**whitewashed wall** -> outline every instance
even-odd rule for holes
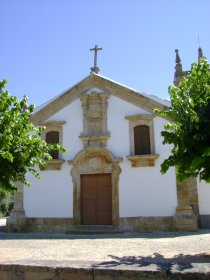
[[[210,184],[208,184],[203,181],[201,181],[197,180],[198,193],[199,205],[200,214],[203,215],[209,215],[210,213]]]
[[[24,188],[24,207],[27,217],[73,217],[73,193],[72,178],[70,174],[70,170],[71,168],[67,162],[64,163],[60,171],[56,171],[50,170],[40,171],[41,179],[37,179],[32,175],[28,174],[29,181],[32,182],[32,188]],[[83,129],[82,110],[80,100],[76,100],[47,120],[50,121],[63,121],[67,122],[63,126],[63,146],[68,150],[68,154],[63,154],[63,159],[66,160],[73,159],[76,154],[83,148],[82,142],[78,137]]]
[[[33,175],[29,174],[28,179],[32,184],[31,188],[25,187],[24,190],[24,206],[25,212],[27,217],[62,217],[64,218],[73,217],[73,196],[72,198],[73,190],[73,186],[68,164],[66,161],[63,165],[62,170],[58,171],[54,171],[48,170],[44,171],[40,171],[41,179],[36,179]]]
[[[163,140],[160,134],[166,121],[158,117],[154,118],[154,121],[155,152],[160,155],[159,159],[156,162],[155,167],[132,167],[130,162],[125,157],[130,154],[129,133],[129,121],[125,119],[125,116],[140,114],[148,114],[148,112],[133,105],[114,97],[109,98],[108,117],[108,128],[111,133],[111,138],[108,142],[108,147],[116,157],[123,157],[123,162],[121,166],[122,171],[120,175],[119,189],[120,203],[120,217],[145,216],[169,216],[174,215],[177,204],[177,195],[176,186],[175,169],[171,168],[165,175],[160,175],[160,165],[170,152],[171,147],[168,144],[163,146],[162,142]]]
[[[119,187],[120,217],[145,216],[169,216],[174,215],[177,202],[175,172],[173,168],[164,176],[159,173],[160,165],[163,160],[168,154],[170,150],[170,146],[163,146],[160,136],[160,132],[163,128],[164,120],[157,117],[154,120],[155,150],[161,156],[156,162],[155,167],[141,167],[133,168],[126,157],[130,154],[129,133],[129,121],[125,119],[125,116],[139,114],[148,114],[148,112],[115,97],[111,96],[108,100],[108,126],[111,136],[108,142],[108,149],[117,157],[123,157],[123,161],[121,165],[122,171],[120,175]],[[42,180],[38,180],[29,175],[32,184],[32,188],[25,188],[24,193],[24,208],[28,217],[73,217],[73,189],[70,171],[70,167],[66,161],[61,171],[41,171]],[[63,146],[70,151],[62,157],[66,160],[73,159],[78,152],[83,149],[82,141],[78,137],[83,130],[83,118],[81,104],[80,100],[76,100],[49,119],[53,121],[65,121],[63,128]]]
[[[63,159],[70,160],[68,159],[73,159],[75,155],[76,154],[81,150],[83,149],[83,145],[81,139],[80,141],[79,136],[83,130],[83,116],[81,104],[81,101],[78,99],[70,104],[54,115],[50,118],[49,117],[48,121],[63,121],[67,122],[63,125],[63,145],[68,151],[68,153],[63,155]]]
[[[122,171],[120,178],[120,187],[119,191],[120,195],[120,217],[145,216],[170,216],[174,215],[177,204],[176,185],[173,179],[174,175],[174,171],[172,168],[167,175],[161,175],[159,171],[159,166],[153,167],[146,167],[130,168],[130,162],[125,160],[121,165]]]
[[[126,156],[129,155],[130,151],[129,136],[129,121],[125,119],[126,116],[138,114],[148,114],[148,112],[139,108],[139,107],[135,106],[116,97],[112,96],[108,99],[108,116],[107,123],[108,129],[110,132],[111,136],[108,141],[108,144],[107,148],[111,151],[112,151],[115,156],[120,157]]]

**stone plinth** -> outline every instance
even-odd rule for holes
[[[193,214],[193,211],[191,206],[184,206],[182,207],[177,207],[175,216],[173,218],[173,224],[174,230],[181,231],[196,231],[198,228],[196,215]]]
[[[21,232],[25,231],[25,224],[26,220],[25,213],[23,206],[23,185],[19,183],[16,184],[19,190],[14,195],[14,206],[9,218],[7,218],[7,222],[6,227],[7,227],[7,231],[12,232]]]

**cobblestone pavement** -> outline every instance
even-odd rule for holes
[[[99,235],[86,235],[82,236],[78,235],[52,234],[46,233],[20,233],[16,234],[12,233],[0,232],[0,263],[18,263],[26,261],[36,262],[37,261],[50,262],[60,261],[79,262],[93,262],[98,264],[115,265],[132,262],[132,264],[148,261],[149,262],[192,262],[206,262],[210,264],[210,230],[199,230],[198,232],[192,233],[176,233],[170,232],[142,233],[137,234],[131,233]],[[4,225],[2,219],[0,219],[0,226]]]

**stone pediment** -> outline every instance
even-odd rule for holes
[[[149,112],[154,112],[152,111],[156,108],[162,109],[170,107],[170,103],[150,95],[136,91],[109,79],[99,75],[93,73],[72,87],[68,89],[56,97],[37,108],[32,115],[31,120],[36,126],[43,122],[78,98],[85,98],[85,96],[90,96],[93,98],[99,96],[107,96],[112,95],[130,103],[143,109]]]

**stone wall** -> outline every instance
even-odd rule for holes
[[[124,217],[119,219],[119,226],[114,226],[113,229],[117,229],[129,232],[139,232],[162,231],[197,231],[197,221],[195,215],[183,215],[177,212],[176,215],[167,217]],[[74,226],[73,218],[24,218],[24,221],[21,220],[21,223],[18,224],[10,223],[10,218],[7,222],[7,232],[52,232],[64,233],[81,226],[79,225]],[[94,227],[91,228],[94,230]],[[98,228],[96,225],[96,229]]]
[[[120,218],[120,228],[126,231],[146,232],[151,231],[172,231],[173,229],[173,217],[123,217],[125,218]]]
[[[71,218],[25,218],[24,220],[24,224],[21,224],[21,228],[14,225],[14,223],[10,223],[10,220],[7,221],[7,231],[10,232],[57,232],[64,233],[70,228],[72,228],[73,224],[73,219]]]
[[[160,264],[151,263],[147,263],[141,266],[133,268],[125,267],[124,266],[118,267],[111,266],[103,268],[92,265],[92,266],[84,266],[80,268],[70,267],[68,263],[63,262],[63,266],[56,264],[51,264],[50,266],[44,265],[28,265],[6,264],[0,264],[0,279],[3,280],[65,280],[123,280],[131,279],[132,280],[146,280],[150,279],[155,280],[182,280],[186,279],[191,280],[201,279],[205,280],[209,280],[210,275],[210,271],[207,265],[203,264],[192,264],[189,269],[188,265],[180,270],[176,264],[169,264],[164,266]]]

